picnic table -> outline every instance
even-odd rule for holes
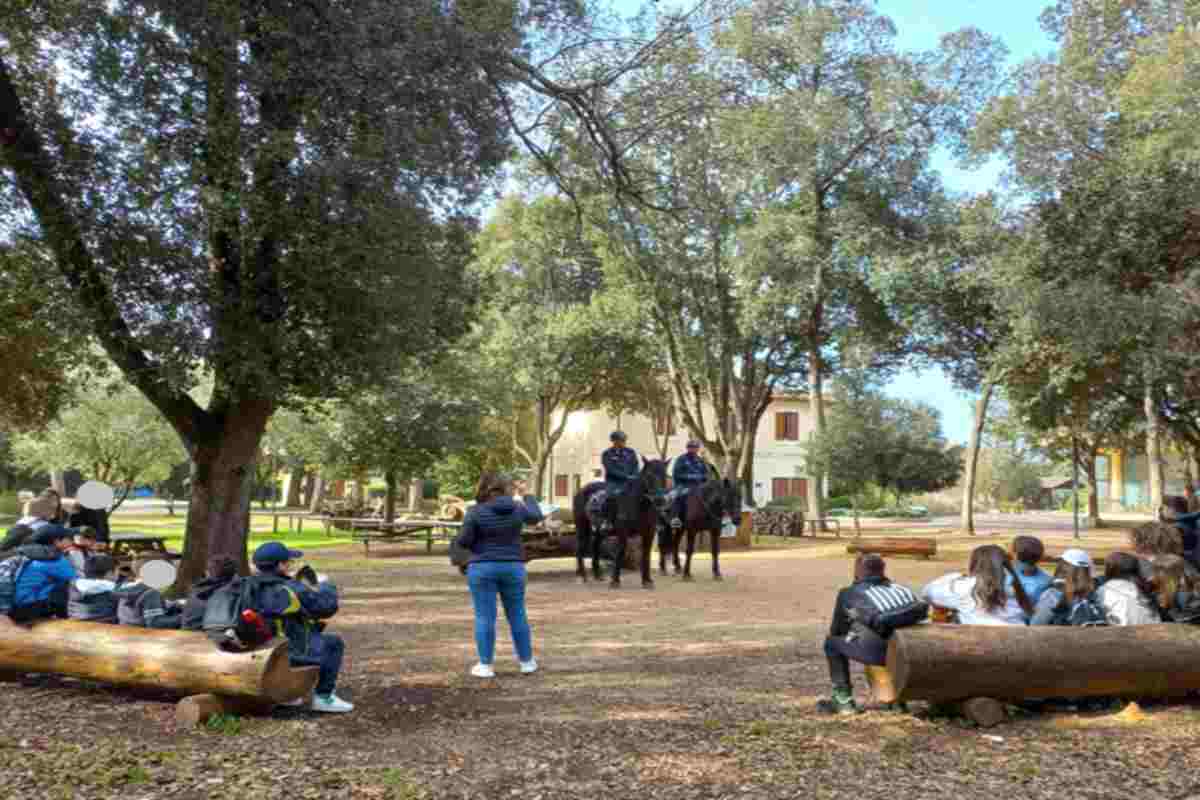
[[[182,558],[181,554],[174,553],[168,550],[165,543],[166,537],[159,535],[131,532],[127,533],[118,533],[110,535],[110,553],[115,561],[130,559],[140,554],[149,554],[154,557],[169,560],[177,560]]]
[[[434,539],[449,540],[462,525],[461,522],[425,519],[414,519],[396,520],[391,523],[375,518],[331,518],[327,518],[330,525],[336,522],[350,522],[351,538],[364,544],[364,554],[369,556],[369,547],[371,542],[395,542],[422,538],[426,544],[426,552],[432,552]]]

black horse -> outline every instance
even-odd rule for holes
[[[654,583],[651,575],[650,558],[660,507],[664,501],[667,467],[666,461],[643,459],[643,466],[637,478],[630,482],[623,493],[606,501],[606,505],[611,505],[613,530],[618,539],[610,586],[616,589],[620,584],[620,576],[629,536],[641,536],[642,549],[641,570],[643,588],[653,588]],[[607,536],[592,529],[592,522],[587,511],[588,501],[594,493],[604,487],[603,482],[595,482],[583,488],[574,498],[573,507],[577,541],[577,574],[581,581],[588,581],[584,561],[590,549],[592,559],[592,570],[596,580],[601,580],[600,557],[601,543]]]
[[[685,511],[682,527],[673,531],[664,524],[659,539],[660,573],[667,575],[667,553],[671,554],[675,574],[679,574],[681,567],[678,550],[683,534],[687,534],[686,562],[682,567],[683,581],[693,580],[690,571],[697,533],[704,531],[709,532],[712,554],[712,565],[714,580],[722,580],[719,566],[720,532],[726,521],[736,524],[741,515],[741,500],[740,491],[735,482],[725,479],[708,481],[691,492],[685,501]]]

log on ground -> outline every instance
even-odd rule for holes
[[[319,675],[316,667],[291,668],[286,639],[277,639],[252,652],[240,653],[223,652],[201,632],[163,630],[66,620],[45,620],[29,626],[0,625],[0,671],[52,673],[123,686],[173,690],[185,694],[211,693],[234,697],[259,698],[281,703],[311,692]]]
[[[192,728],[205,723],[214,716],[223,715],[268,715],[276,703],[256,699],[230,697],[212,694],[198,694],[185,697],[177,703],[175,717],[177,726],[181,728]]]
[[[1173,697],[1200,689],[1200,626],[1175,624],[1104,627],[920,625],[896,631],[889,644],[887,664],[897,700],[957,701],[977,697],[1011,700],[1057,697],[1067,698],[1101,696],[1146,697]]]
[[[930,538],[886,538],[859,539],[847,544],[847,554],[874,553],[882,555],[911,555],[929,558],[937,553],[937,540]]]

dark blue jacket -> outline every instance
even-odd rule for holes
[[[638,476],[640,469],[638,455],[633,449],[626,447],[610,447],[602,453],[602,463],[605,472],[604,481],[612,487],[623,487]]]
[[[255,610],[264,616],[272,630],[288,639],[290,661],[294,664],[320,665],[324,656],[324,638],[316,623],[333,616],[339,609],[337,586],[323,581],[315,589],[308,584],[291,578],[264,572],[252,579],[262,582]]]
[[[472,552],[470,563],[494,561],[523,561],[521,541],[522,530],[526,524],[536,524],[543,519],[539,504],[532,495],[526,495],[523,504],[518,504],[510,497],[499,497],[470,508],[465,516],[460,534],[456,540],[457,545]]]
[[[675,459],[672,468],[672,478],[674,486],[692,488],[699,486],[708,480],[709,474],[706,463],[697,455],[686,453]]]

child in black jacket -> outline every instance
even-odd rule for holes
[[[828,713],[853,713],[859,710],[853,698],[849,668],[850,660],[869,665],[886,664],[887,642],[893,628],[920,621],[927,615],[928,607],[907,587],[893,583],[885,577],[886,565],[883,558],[876,554],[862,554],[855,562],[854,583],[840,590],[835,605],[829,634],[825,641],[824,650],[828,660],[832,685],[832,699],[818,702],[818,710]]]

